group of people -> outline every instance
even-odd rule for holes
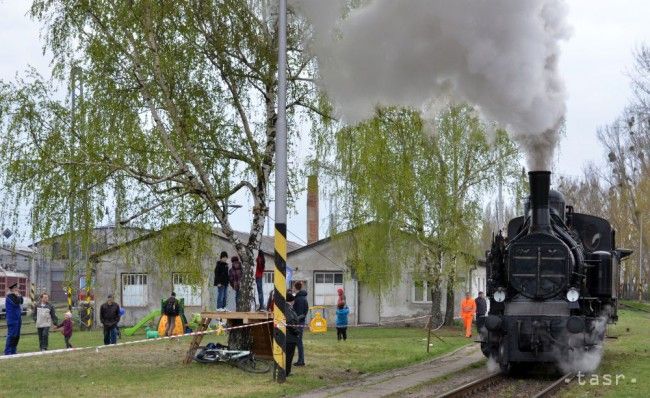
[[[55,308],[49,301],[49,294],[41,293],[37,302],[33,308],[32,315],[36,328],[39,341],[39,350],[44,351],[48,350],[50,330],[60,331],[63,335],[66,348],[73,348],[71,341],[73,333],[72,313],[69,311],[65,312],[63,321],[59,323]],[[7,332],[4,355],[13,355],[17,353],[17,347],[21,336],[22,318],[22,307],[24,300],[19,291],[18,285],[14,283],[9,287],[9,291],[6,297],[6,310]],[[107,302],[100,307],[100,320],[104,329],[104,344],[116,344],[118,332],[118,325],[121,314],[120,306],[113,301],[113,296],[109,294]]]
[[[294,283],[294,290],[288,290],[286,294],[286,303],[285,312],[287,328],[286,329],[286,361],[285,365],[286,377],[291,374],[292,363],[296,348],[298,349],[298,360],[292,365],[297,366],[305,366],[303,337],[305,326],[305,321],[309,310],[309,306],[307,298],[307,291],[303,289],[303,283],[299,281]]]
[[[460,316],[464,323],[465,335],[466,338],[472,338],[472,322],[476,316],[476,323],[479,334],[485,323],[485,319],[487,311],[487,303],[483,292],[479,292],[477,298],[473,299],[470,292],[466,292],[465,298],[461,302],[460,306],[461,312]]]
[[[242,266],[239,257],[233,255],[230,259],[230,268],[228,262],[228,252],[222,251],[219,259],[216,264],[214,272],[214,285],[216,289],[216,305],[217,311],[225,311],[227,306],[227,289],[229,285],[235,292],[235,301],[239,302],[241,282],[243,274]],[[264,302],[263,281],[265,266],[265,256],[263,251],[259,250],[256,260],[255,280],[258,294],[259,306],[257,310],[261,311],[265,310]]]
[[[286,376],[290,376],[292,366],[305,366],[305,362],[303,338],[304,331],[306,327],[306,318],[309,311],[309,307],[306,290],[304,290],[301,280],[294,283],[294,289],[286,292],[286,307],[285,312],[287,328],[286,329],[286,361],[285,366]],[[349,310],[343,289],[339,288],[337,301],[336,320],[337,337],[338,341],[347,340],[347,331]],[[298,358],[296,362],[292,364],[296,348],[298,351]]]
[[[43,292],[39,297],[39,301],[34,306],[32,313],[32,317],[36,326],[39,342],[39,349],[43,351],[47,350],[49,345],[49,335],[51,327],[62,332],[65,342],[66,348],[72,348],[70,340],[72,336],[72,315],[70,311],[66,312],[63,320],[60,324],[56,315],[55,309],[49,302],[49,295]],[[9,286],[9,291],[6,297],[6,308],[7,334],[4,352],[4,355],[13,355],[17,353],[17,347],[21,336],[22,318],[22,307],[24,300],[20,293],[17,282]]]
[[[38,304],[36,304],[32,313],[32,317],[36,325],[39,342],[39,348],[42,352],[48,349],[49,341],[49,335],[50,329],[54,326],[56,330],[60,330],[64,337],[66,348],[72,348],[70,340],[72,336],[72,313],[68,310],[64,316],[64,320],[59,325],[54,306],[49,303],[49,295],[46,293],[41,293]]]

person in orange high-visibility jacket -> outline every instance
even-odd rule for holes
[[[465,336],[469,339],[472,335],[472,323],[474,315],[476,311],[476,305],[475,301],[471,296],[470,292],[467,292],[464,299],[462,300],[460,305],[461,313],[461,317],[464,323],[465,331]]]

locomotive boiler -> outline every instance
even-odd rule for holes
[[[490,302],[490,309],[481,334],[483,354],[496,360],[503,371],[509,372],[526,363],[566,363],[588,352],[601,349],[605,334],[606,324],[617,321],[617,304],[620,261],[632,253],[628,250],[616,248],[614,230],[608,221],[597,216],[577,213],[572,206],[567,206],[561,193],[550,189],[550,171],[534,171],[529,173],[530,195],[526,204],[524,215],[510,220],[505,238],[500,231],[494,238],[491,248],[487,253],[487,292]]]

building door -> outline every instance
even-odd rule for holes
[[[379,315],[380,309],[378,295],[366,287],[359,283],[358,289],[359,295],[359,313],[358,315],[359,323],[379,323]]]
[[[58,303],[67,303],[67,296],[64,283],[65,275],[64,271],[51,271],[51,281],[49,294],[49,298],[51,302]]]

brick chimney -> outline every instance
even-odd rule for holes
[[[307,243],[310,244],[319,240],[319,199],[318,180],[316,175],[309,175],[307,185]]]

